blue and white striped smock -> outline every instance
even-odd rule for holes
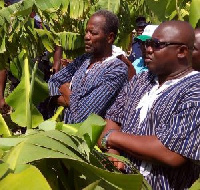
[[[147,116],[139,126],[140,118],[140,110],[136,109],[142,97],[156,85],[155,78],[150,72],[144,72],[139,75],[136,75],[123,89],[120,93],[116,101],[108,111],[105,117],[121,124],[122,131],[126,133],[138,135],[156,135],[158,139],[162,142],[162,144],[172,151],[176,152],[188,158],[188,162],[179,168],[173,168],[165,166],[151,164],[150,174],[145,177],[154,190],[182,189],[186,189],[191,186],[194,181],[199,177],[200,171],[200,164],[199,166],[200,158],[200,73],[198,72],[190,76],[185,77],[180,81],[164,90],[158,98],[153,103],[151,109],[147,112]],[[130,159],[135,166],[139,169],[141,168],[142,161],[129,156],[130,155],[125,155]]]
[[[87,70],[90,64],[90,55],[84,54],[76,59],[66,67],[61,70],[50,78],[48,85],[49,85],[50,95],[51,96],[61,95],[59,89],[61,85],[67,82],[72,82],[72,93],[70,97],[70,106],[65,109],[65,123],[76,123],[84,121],[91,113],[95,113],[103,117],[104,117],[107,110],[112,104],[125,83],[129,82],[128,81],[128,69],[124,62],[114,57],[107,59],[101,63],[95,63],[91,69]]]

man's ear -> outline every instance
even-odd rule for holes
[[[189,52],[189,50],[187,46],[185,45],[181,45],[178,49],[178,55],[177,53],[178,58],[182,59],[186,57],[187,57],[187,56]]]
[[[108,34],[107,39],[108,43],[109,43],[113,44],[115,39],[115,34],[112,32]]]

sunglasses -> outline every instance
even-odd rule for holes
[[[185,43],[177,42],[161,42],[157,39],[153,38],[155,39],[150,39],[146,40],[144,44],[145,46],[145,48],[150,47],[152,47],[154,49],[162,49],[168,46],[173,45],[184,45],[188,47]]]

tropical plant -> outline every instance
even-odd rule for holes
[[[133,174],[125,175],[123,174],[114,167],[103,153],[97,151],[94,147],[100,134],[104,127],[105,121],[100,117],[96,115],[92,115],[82,123],[69,125],[70,124],[56,123],[52,118],[39,126],[39,130],[28,130],[26,135],[23,135],[16,138],[2,138],[0,142],[1,153],[0,174],[0,184],[1,190],[14,189],[84,189],[94,189],[98,188],[105,189],[151,189],[145,180],[142,185],[143,178],[133,167]],[[121,160],[128,163],[127,159],[118,157]]]

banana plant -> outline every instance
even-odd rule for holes
[[[145,0],[145,4],[149,12],[147,14],[147,18],[149,14],[151,17],[150,21],[153,21],[153,23],[158,24],[163,21],[175,19],[176,20],[182,20],[189,21],[194,28],[199,25],[198,21],[200,20],[200,16],[199,9],[196,7],[199,7],[200,3],[200,1],[198,0]]]
[[[4,137],[8,137],[11,136],[11,133],[8,126],[7,125],[2,115],[0,113],[0,136]]]
[[[21,78],[20,83],[8,97],[7,96],[6,102],[14,109],[12,113],[11,112],[11,117],[12,121],[22,127],[32,128],[37,127],[42,121],[43,123],[43,118],[41,114],[39,112],[36,107],[37,103],[38,103],[44,99],[48,94],[48,90],[47,85],[45,82],[38,78],[36,78],[37,62],[36,62],[31,75],[29,70],[30,68],[27,53],[25,49],[24,52],[24,62],[22,70],[22,74]],[[34,90],[35,86],[38,89],[42,89],[43,94],[35,94]],[[38,92],[37,90],[36,93]],[[32,98],[35,97],[34,99]]]
[[[15,138],[2,138],[0,142],[0,149],[2,150],[0,168],[0,186],[2,190],[11,189],[21,190],[26,189],[43,189],[93,189],[97,188],[106,189],[152,189],[143,178],[141,174],[133,167],[133,174],[128,174],[126,175],[117,170],[102,152],[99,152],[94,148],[98,138],[105,125],[105,121],[100,117],[94,114],[92,114],[82,123],[75,125],[64,125],[61,123],[57,123],[53,128],[49,129],[46,125],[46,131],[44,131],[44,125],[38,130],[31,130],[24,135],[19,136]],[[121,160],[129,164],[130,164],[128,160],[122,157]],[[54,119],[48,121],[54,121]]]

